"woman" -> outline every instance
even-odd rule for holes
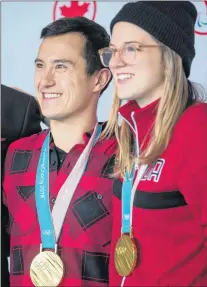
[[[203,103],[197,88],[188,80],[192,61],[195,55],[194,42],[194,26],[197,15],[196,9],[192,3],[185,1],[140,1],[133,3],[129,3],[124,6],[111,22],[111,29],[112,35],[110,47],[100,50],[100,56],[103,64],[111,69],[115,80],[115,94],[111,116],[103,136],[109,136],[115,131],[119,146],[116,158],[114,191],[114,222],[112,242],[112,252],[110,264],[110,286],[207,286],[207,104]],[[118,130],[118,115],[122,117],[121,126]],[[126,104],[121,106],[121,100],[127,100]]]

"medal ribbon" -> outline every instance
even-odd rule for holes
[[[131,173],[130,175],[127,171],[126,173],[124,181],[122,187],[122,223],[121,232],[130,234],[131,229],[132,225],[132,219],[133,205],[135,193],[138,185],[148,166],[149,165],[141,165],[137,173],[137,175],[135,180],[134,182],[135,170],[134,168]]]
[[[131,194],[133,186],[134,172],[135,174],[134,168],[131,173],[130,175],[127,171],[126,173],[124,181],[122,187],[122,228],[121,232],[124,233],[130,233],[131,226],[130,221],[130,216],[131,212],[130,207],[131,198]]]
[[[42,147],[37,170],[35,190],[35,195],[37,212],[41,235],[42,244],[42,248],[55,249],[55,246],[59,238],[67,210],[76,188],[86,168],[90,154],[100,135],[102,128],[100,125],[96,125],[93,133],[88,143],[83,152],[79,158],[70,174],[61,188],[58,194],[52,213],[51,212],[49,202],[49,154],[50,132],[46,137]]]

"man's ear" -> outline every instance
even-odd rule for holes
[[[94,93],[99,92],[100,94],[102,90],[103,90],[110,80],[112,75],[109,69],[105,68],[102,68],[101,70],[97,72],[95,77],[96,77],[95,85],[93,91]]]

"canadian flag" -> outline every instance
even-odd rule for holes
[[[61,6],[60,5],[61,14],[62,16],[67,17],[71,17],[84,16],[88,11],[89,7],[91,3],[86,3],[80,4],[79,1],[72,1],[70,5],[68,6],[65,5]]]
[[[83,17],[83,16],[92,19],[90,20],[94,20],[96,15],[97,6],[96,1],[87,2],[77,1],[69,1],[65,2],[55,1],[53,11],[53,21],[57,20],[58,18],[65,17],[71,18],[80,16]]]

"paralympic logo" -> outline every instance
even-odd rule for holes
[[[203,3],[205,6],[205,12],[202,12],[198,13],[198,15],[195,25],[195,33],[199,35],[207,35],[207,1],[203,1]]]

